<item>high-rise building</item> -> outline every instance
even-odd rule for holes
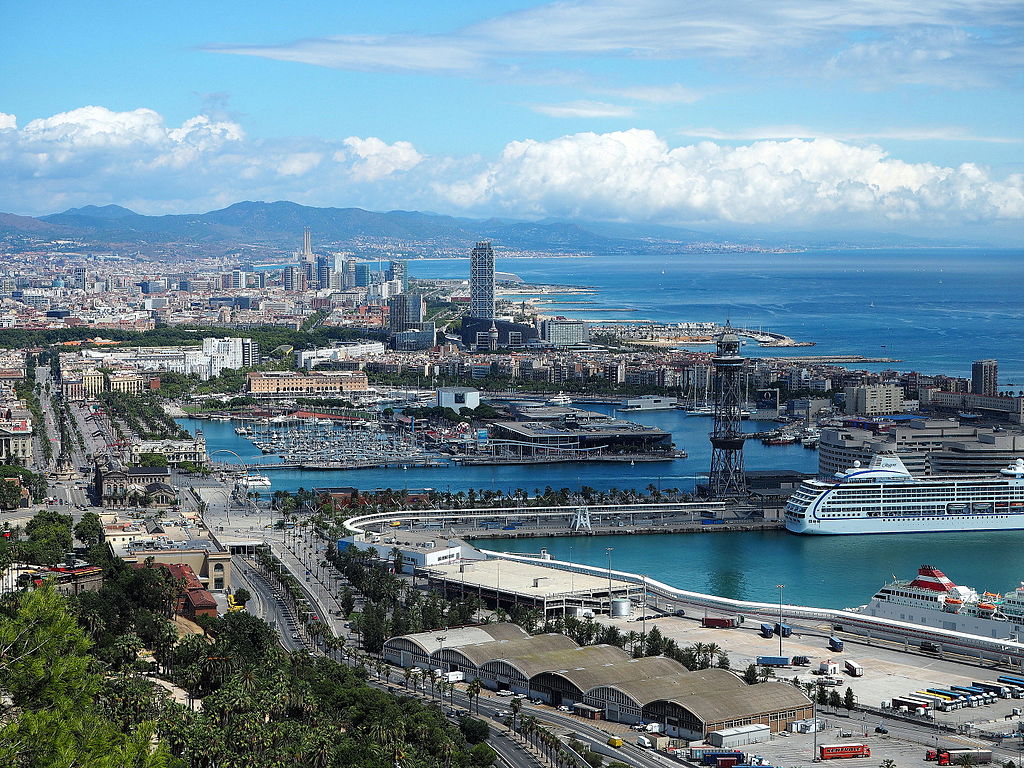
[[[971,390],[972,394],[994,396],[998,394],[998,363],[996,359],[977,360],[972,363],[972,385]]]
[[[71,284],[69,287],[81,289],[85,289],[87,280],[88,273],[85,266],[74,266],[72,269],[72,279]]]
[[[471,253],[470,276],[470,317],[493,319],[495,314],[495,262],[491,242],[477,242]]]
[[[354,269],[355,287],[366,287],[370,285],[371,281],[371,264],[368,262],[355,262]]]
[[[243,367],[253,367],[260,363],[261,355],[259,343],[249,338],[243,338],[241,341],[241,361]]]
[[[391,297],[389,304],[389,327],[392,334],[412,329],[418,329],[424,319],[425,311],[425,301],[421,294],[407,292]]]
[[[407,270],[407,264],[403,261],[390,261],[387,273],[387,281],[399,281],[403,292],[408,289]]]
[[[304,239],[302,256],[304,260],[309,260],[313,258],[311,235],[311,228],[307,226],[308,227],[304,227]]]
[[[259,289],[265,289],[267,286],[266,279],[267,281],[267,275],[265,270],[260,270],[255,272],[256,286]]]
[[[328,256],[318,256],[316,259],[316,282],[317,288],[322,289],[330,288],[331,279],[330,281],[331,271],[330,266],[331,262]]]
[[[541,322],[541,338],[555,347],[586,343],[589,339],[589,330],[586,321],[561,319],[548,319]]]
[[[246,272],[239,269],[234,269],[231,274],[231,283],[230,287],[233,289],[246,289],[248,282],[248,276]]]
[[[283,269],[283,282],[285,291],[302,291],[306,289],[306,274],[302,267],[298,265],[289,265]]]

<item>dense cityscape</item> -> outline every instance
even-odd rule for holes
[[[1022,19],[1018,2],[904,4],[871,0],[684,3],[659,0],[510,0],[494,3],[121,3],[7,3],[0,32],[6,76],[0,95],[0,768],[806,768],[828,761],[886,768],[1024,768],[1024,177],[1020,167]]]

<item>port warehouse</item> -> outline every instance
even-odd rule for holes
[[[549,634],[531,636],[515,625],[501,623],[418,633],[391,638],[384,643],[383,657],[396,665],[461,673],[466,681],[478,678],[487,689],[512,691],[557,706],[570,706],[581,716],[623,723],[656,722],[662,725],[666,735],[693,740],[705,739],[712,731],[755,724],[766,725],[773,733],[785,730],[789,723],[812,716],[812,702],[803,692],[789,684],[770,682],[748,685],[728,670],[711,669],[692,672],[673,660],[660,656],[635,659],[619,647],[607,645],[579,646],[565,635]]]
[[[783,609],[787,622],[807,633],[822,632],[820,624],[826,623],[848,633],[916,645],[923,643],[935,643],[941,651],[1004,663],[1024,670],[1024,642],[986,637],[839,610],[786,604]],[[487,558],[532,564],[547,569],[614,579],[639,585],[642,593],[662,599],[694,606],[727,616],[776,621],[779,615],[779,605],[740,600],[682,590],[635,573],[605,569],[574,563],[486,550],[476,550]],[[406,514],[425,520],[430,513],[419,511],[361,516],[346,521],[345,527],[358,536],[366,537],[363,527],[378,524],[384,526]],[[445,516],[452,514],[453,510],[445,510],[439,514]]]

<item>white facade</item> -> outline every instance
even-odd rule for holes
[[[480,394],[478,390],[470,388],[456,387],[437,388],[437,402],[439,407],[446,408],[450,408],[460,413],[464,409],[474,409],[480,405]]]
[[[369,356],[385,354],[384,342],[364,340],[350,342],[344,342],[330,348],[296,351],[296,366],[310,371],[322,362],[332,362]]]
[[[589,341],[589,328],[587,323],[579,320],[549,319],[541,322],[541,335],[544,340],[556,347],[583,344]]]
[[[904,394],[902,389],[899,385],[891,384],[880,384],[867,386],[849,387],[845,389],[846,404],[845,409],[846,413],[869,416],[898,414],[906,410],[908,405],[904,400]]]

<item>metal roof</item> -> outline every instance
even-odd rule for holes
[[[584,692],[596,687],[612,685],[621,681],[644,679],[669,675],[687,674],[686,668],[678,662],[662,656],[631,659],[623,652],[625,658],[607,663],[598,663],[582,665],[566,669],[548,670],[551,674],[556,674],[571,683]]]
[[[670,700],[680,703],[688,697],[721,690],[744,689],[748,687],[741,679],[727,670],[714,668],[689,672],[682,667],[682,672],[676,671],[666,674],[641,678],[627,678],[610,685],[643,706],[658,700]]]
[[[619,647],[610,645],[593,645],[519,656],[507,659],[500,659],[516,668],[528,679],[545,672],[573,669],[590,665],[610,664],[628,659],[629,655]]]
[[[454,649],[474,665],[479,666],[489,661],[500,659],[510,659],[530,654],[534,655],[556,651],[573,649],[579,647],[577,643],[565,635],[554,633],[540,635],[499,640]]]
[[[793,685],[776,682],[766,682],[750,686],[744,685],[738,688],[727,688],[697,693],[681,697],[669,697],[668,700],[687,710],[705,724],[748,717],[755,717],[769,713],[808,707],[812,704],[810,699]]]
[[[405,635],[393,638],[388,641],[402,639],[418,645],[428,655],[442,648],[442,642],[438,639],[444,637],[443,646],[447,648],[457,648],[500,640],[508,640],[526,637],[527,633],[517,625],[510,623],[497,623],[493,624],[478,625],[429,631]]]

